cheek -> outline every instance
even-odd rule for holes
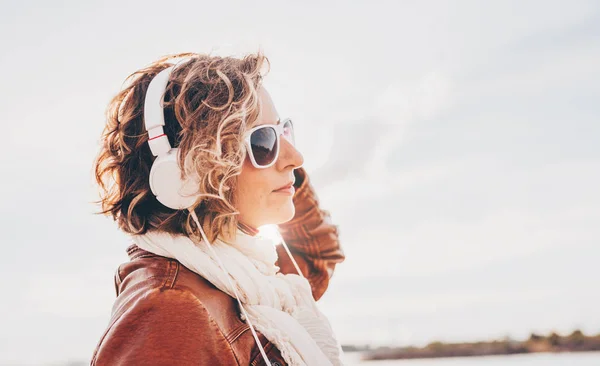
[[[254,168],[250,162],[246,161],[244,165],[241,173],[238,178],[237,189],[237,208],[240,212],[241,215],[248,214],[252,214],[252,211],[257,211],[264,207],[269,198],[268,195],[270,191],[267,178],[264,173],[267,173],[263,170]]]
[[[273,224],[287,221],[293,217],[294,213],[294,208],[292,198],[285,195],[272,193],[274,186],[274,182],[283,182],[284,180],[274,166],[266,169],[258,169],[253,167],[248,160],[244,165],[238,178],[237,191],[236,208],[239,212],[240,220],[256,227],[268,224]]]

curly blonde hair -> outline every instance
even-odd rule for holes
[[[165,132],[172,146],[180,149],[179,165],[183,167],[182,176],[191,176],[198,180],[200,197],[190,209],[196,213],[209,240],[222,236],[226,237],[237,231],[236,185],[246,154],[243,135],[259,116],[261,107],[257,91],[270,67],[268,59],[260,52],[239,58],[214,56],[194,53],[185,53],[167,56],[128,76],[124,88],[109,102],[101,149],[94,164],[95,175],[100,191],[101,214],[112,216],[121,230],[131,234],[141,234],[153,230],[186,235],[199,240],[200,236],[188,210],[172,210],[160,203],[151,192],[148,177],[154,158],[148,146],[148,135],[145,130],[143,116],[144,99],[150,82],[160,71],[172,65],[173,59],[185,57],[190,59],[180,63],[172,72],[164,97]],[[264,74],[262,68],[268,66]]]

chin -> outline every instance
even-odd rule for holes
[[[291,199],[289,203],[280,208],[277,213],[276,217],[274,217],[274,224],[282,224],[289,221],[294,218],[295,212],[295,207],[291,201]]]

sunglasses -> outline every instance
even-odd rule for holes
[[[249,152],[249,156],[254,167],[259,168],[267,168],[271,166],[276,162],[279,155],[280,147],[280,136],[284,136],[292,145],[295,145],[295,140],[292,119],[288,118],[275,125],[269,124],[256,126],[247,132],[245,140]]]

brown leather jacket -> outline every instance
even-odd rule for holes
[[[240,312],[236,300],[216,288],[210,283],[175,260],[155,255],[132,244],[126,249],[131,260],[118,266],[115,276],[116,298],[109,323],[92,356],[91,365],[265,365],[248,325],[240,319]],[[342,262],[345,257],[339,244],[337,227],[331,223],[329,213],[320,209],[317,197],[304,170],[296,169],[296,192],[293,199],[297,212],[292,220],[279,226],[280,231],[304,274],[310,282],[314,298],[318,300],[326,290],[336,264]],[[273,366],[286,365],[279,351],[262,334],[257,333]],[[282,273],[296,273],[293,264],[282,246],[277,245],[278,265]]]

